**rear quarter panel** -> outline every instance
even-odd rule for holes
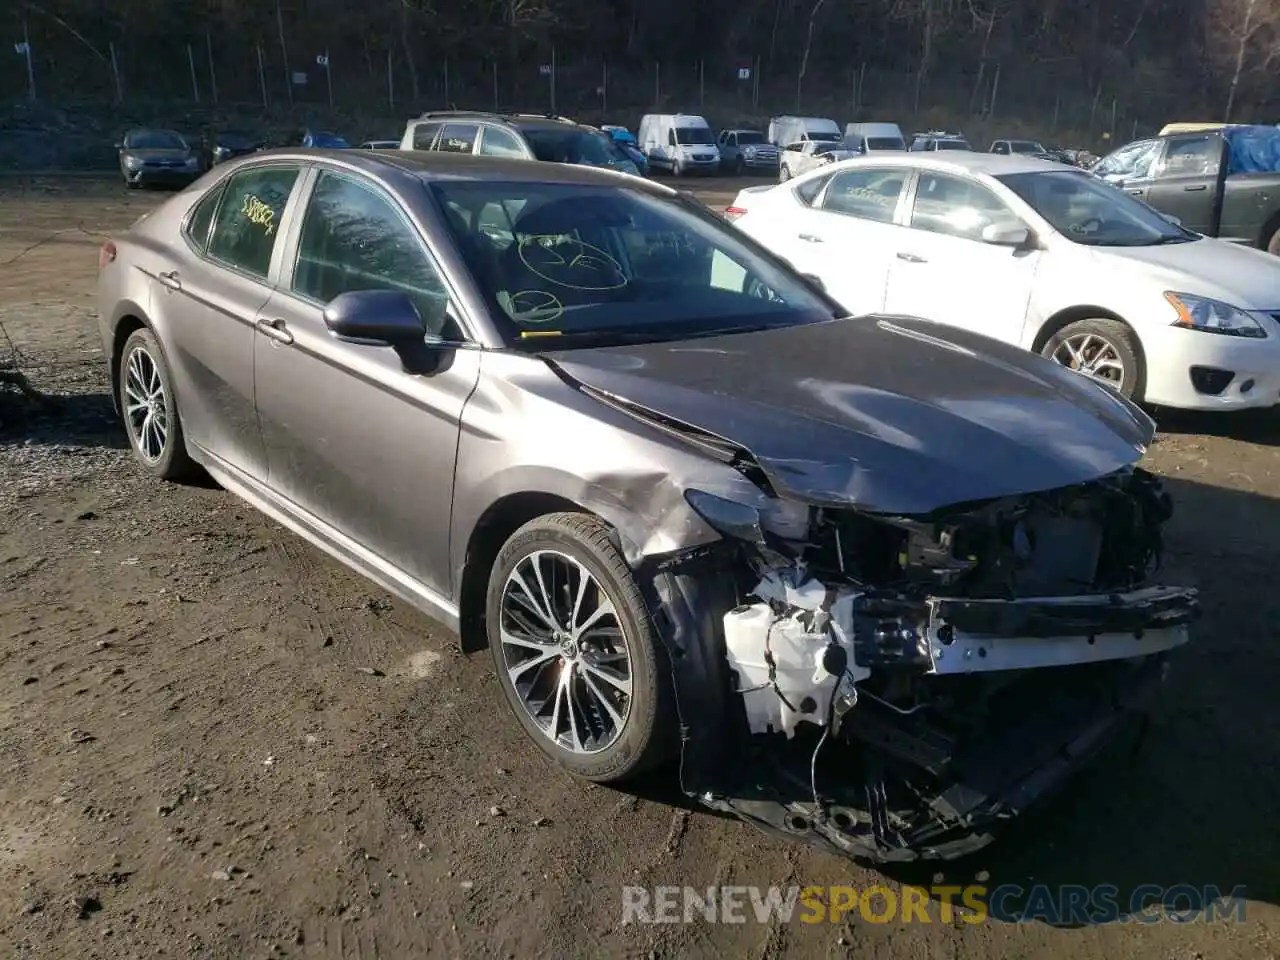
[[[1253,244],[1264,248],[1277,227],[1274,223],[1280,213],[1280,173],[1243,173],[1227,176],[1225,183],[1218,236],[1226,238],[1248,238]]]

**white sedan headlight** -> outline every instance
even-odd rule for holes
[[[1192,329],[1227,335],[1254,338],[1266,338],[1267,332],[1257,317],[1251,312],[1220,301],[1188,294],[1168,291],[1163,295],[1178,315],[1172,324]]]

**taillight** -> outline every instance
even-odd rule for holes
[[[100,249],[99,264],[100,269],[104,268],[115,260],[117,255],[117,249],[113,241],[106,241]]]
[[[727,221],[732,222],[744,215],[749,211],[745,208],[736,206],[729,206],[724,211],[723,215]]]

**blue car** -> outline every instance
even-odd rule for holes
[[[342,137],[330,132],[303,128],[291,135],[285,145],[309,148],[338,149],[346,149],[351,147],[350,143]]]
[[[612,140],[636,166],[641,176],[648,176],[649,172],[648,160],[638,146],[637,138],[625,126],[609,125],[603,125],[600,129],[609,135]]]

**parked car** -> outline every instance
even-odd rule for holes
[[[856,152],[865,153],[906,150],[906,139],[897,123],[875,122],[857,122],[846,124],[844,139],[847,145]]]
[[[180,134],[172,130],[148,128],[129,129],[116,144],[120,173],[126,187],[130,189],[153,185],[168,186],[184,186],[197,178],[205,170],[201,152]]]
[[[578,165],[605,167],[639,176],[638,168],[598,129],[573,122],[567,118],[528,114],[500,114],[481,112],[445,111],[427,113],[409,121],[400,145],[402,150],[418,150],[439,153],[471,154]]]
[[[789,144],[782,151],[778,174],[779,182],[784,182],[818,167],[848,159],[857,156],[856,152],[847,148],[841,138],[831,141],[820,139],[810,139]]]
[[[265,148],[266,142],[264,137],[242,131],[232,130],[221,130],[207,135],[204,141],[205,153],[205,166],[208,168],[236,157],[247,155]]]
[[[624,154],[636,167],[641,176],[648,176],[649,170],[648,160],[640,149],[636,136],[624,126],[612,125],[603,125],[599,128],[607,134]]]
[[[400,140],[368,140],[360,143],[360,149],[377,150],[395,150],[400,148]]]
[[[738,195],[729,215],[742,230],[820,281],[850,312],[905,314],[964,328],[1033,351],[1101,382],[1125,396],[1163,406],[1222,411],[1275,405],[1280,393],[1280,261],[1260,252],[1202,237],[1083,172],[1036,159],[958,152],[934,158],[917,155],[836,164],[778,188],[749,188]]]
[[[1178,217],[1185,227],[1205,235],[1280,254],[1280,130],[1269,127],[1231,127],[1223,130],[1186,133],[1137,141],[1117,149],[1090,168],[1093,174],[1164,213]],[[1242,150],[1232,151],[1231,142],[1239,142]]]
[[[752,172],[775,173],[778,169],[780,157],[778,148],[767,141],[765,135],[758,130],[744,129],[727,129],[721,131],[717,143],[723,169],[736,175]]]
[[[714,134],[704,117],[684,114],[651,114],[642,117],[637,135],[640,147],[652,169],[669,171],[672,176],[679,177],[687,173],[714,173],[720,170],[720,157]]]
[[[968,140],[960,133],[947,133],[943,131],[933,131],[913,134],[908,150],[915,152],[962,151],[973,151],[972,147]]]
[[[287,147],[300,147],[320,149],[349,149],[351,145],[346,139],[332,132],[307,128],[299,128],[287,137],[283,145]]]
[[[1144,707],[1198,610],[1195,590],[1148,583],[1170,504],[1157,479],[1136,464],[1155,427],[1135,406],[1052,363],[970,332],[903,318],[844,319],[840,306],[753,241],[674,189],[585,167],[443,154],[280,151],[232,162],[103,244],[99,284],[101,334],[112,388],[138,467],[157,479],[179,479],[201,466],[226,489],[457,632],[465,649],[490,648],[500,694],[531,741],[560,767],[586,780],[620,781],[680,753],[681,786],[698,802],[843,853],[883,860],[961,856],[989,842],[993,829],[1063,782]],[[486,737],[496,719],[486,713],[469,731]]]
[[[815,117],[781,116],[770,119],[767,132],[767,140],[776,146],[783,147],[791,143],[817,139],[829,142],[843,139],[839,125],[829,118]]]
[[[1004,155],[1018,154],[1039,156],[1043,158],[1048,152],[1039,141],[1022,139],[999,139],[992,142],[989,152]]]

